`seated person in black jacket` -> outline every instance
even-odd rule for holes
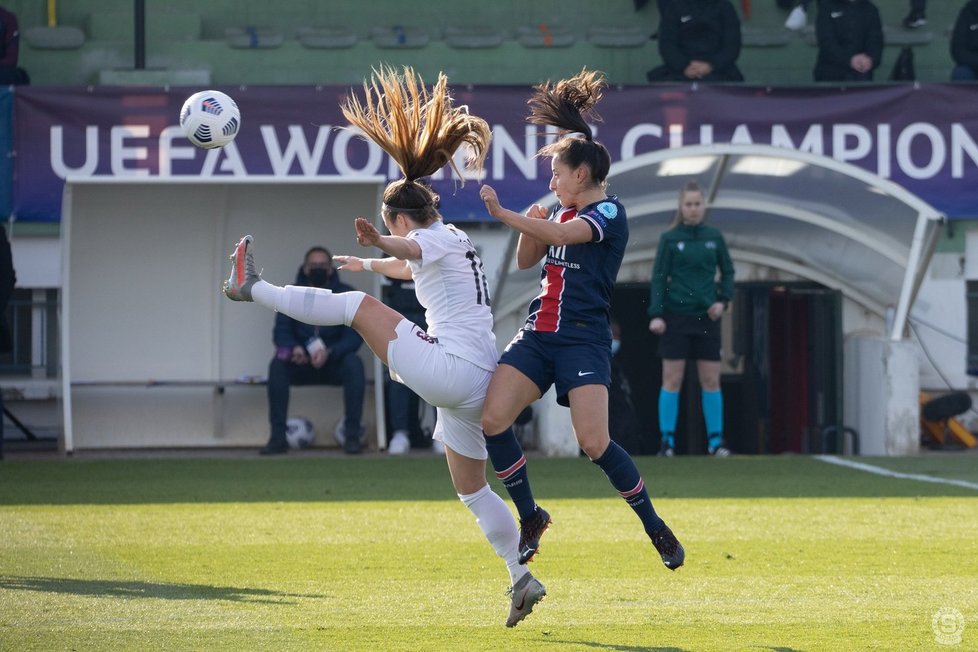
[[[0,85],[23,84],[29,84],[29,76],[25,70],[19,67],[19,27],[17,15],[4,7],[0,6]]]
[[[874,71],[882,62],[883,40],[882,24],[878,8],[869,0],[823,0],[819,5],[816,21],[816,32],[818,51],[813,77],[815,81],[859,82],[872,80]]]
[[[741,27],[739,17],[729,0],[675,0],[668,4],[668,10],[661,12],[659,31],[659,51],[664,64],[647,72],[647,79],[651,82],[676,81],[701,81],[724,82],[743,81],[743,76],[736,64],[741,48]]]
[[[952,81],[973,81],[978,79],[978,0],[969,0],[961,9],[954,25],[950,42],[950,53],[955,64],[951,76]]]
[[[281,313],[276,313],[273,337],[276,353],[269,366],[268,383],[269,419],[271,432],[268,444],[259,452],[264,455],[279,454],[287,451],[286,428],[290,389],[294,385],[342,385],[344,397],[344,446],[347,453],[359,453],[361,449],[362,415],[365,392],[365,374],[363,362],[357,353],[363,342],[361,336],[352,328],[345,326],[313,326],[300,322]],[[337,293],[354,289],[341,282],[332,264],[332,255],[323,247],[315,246],[307,252],[296,278],[295,285],[325,288]]]

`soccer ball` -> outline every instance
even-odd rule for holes
[[[286,440],[290,447],[294,449],[304,449],[310,447],[315,437],[315,433],[313,425],[306,417],[289,417],[286,423]]]
[[[240,112],[234,100],[224,93],[212,89],[193,94],[184,103],[180,113],[180,124],[187,138],[197,147],[208,149],[222,147],[233,141],[239,131],[241,122]]]

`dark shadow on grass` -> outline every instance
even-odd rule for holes
[[[21,590],[95,597],[164,599],[169,600],[211,600],[265,604],[290,605],[296,602],[291,598],[323,598],[327,596],[287,593],[273,590],[191,584],[114,580],[91,580],[45,577],[2,576],[0,580],[0,590]]]
[[[609,650],[617,652],[686,652],[685,648],[669,646],[641,646],[601,643],[593,641],[571,640],[556,640],[548,639],[544,642],[560,645],[570,645],[581,646],[601,650]]]

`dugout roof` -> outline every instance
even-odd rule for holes
[[[630,238],[625,263],[654,258],[657,242],[677,209],[678,191],[687,181],[696,180],[706,193],[709,222],[724,232],[733,260],[775,268],[840,291],[876,314],[883,315],[888,305],[897,306],[891,337],[899,340],[946,216],[897,184],[858,167],[822,156],[764,145],[719,144],[662,150],[614,164],[609,175],[609,193],[617,195],[628,211]],[[524,310],[539,286],[539,268],[520,271],[515,266],[515,248],[518,234],[514,232],[507,247],[506,266],[497,285],[494,301],[498,318]],[[553,194],[546,195],[538,203],[553,204]]]

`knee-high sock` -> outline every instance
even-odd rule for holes
[[[315,325],[351,325],[358,308],[366,295],[360,291],[352,291],[336,294],[329,290],[318,288],[291,285],[283,287],[275,286],[260,280],[252,288],[251,292],[254,302],[303,322]]]
[[[502,499],[487,485],[486,485],[475,493],[464,495],[458,494],[460,500],[475,515],[478,525],[492,546],[497,555],[505,561],[511,577],[511,584],[515,585],[528,571],[527,567],[518,563],[519,532],[512,514]]]
[[[707,432],[711,442],[711,446],[714,446],[713,441],[722,439],[723,429],[723,408],[722,393],[719,389],[715,391],[702,390],[702,406]]]
[[[678,403],[679,393],[670,391],[662,387],[659,394],[658,411],[660,432],[663,440],[667,440],[670,447],[674,447],[674,435],[676,428],[678,416]]]
[[[612,440],[604,454],[593,462],[599,466],[605,473],[614,487],[640,518],[646,531],[649,536],[664,525],[663,521],[656,513],[638,470],[628,453]]]
[[[490,436],[484,434],[488,455],[497,476],[502,482],[514,503],[519,513],[520,519],[525,520],[533,515],[536,505],[529,483],[525,456],[511,426],[505,431],[497,435]]]

